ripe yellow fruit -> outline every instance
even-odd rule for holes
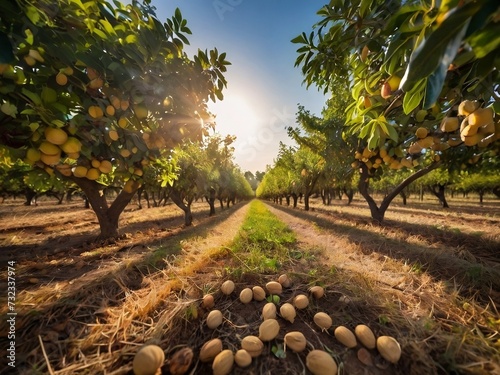
[[[388,85],[389,84],[391,91],[394,91],[398,89],[401,81],[401,77],[394,75],[392,75],[387,81]]]
[[[494,114],[492,109],[490,108],[479,108],[468,116],[469,125],[475,126],[479,127],[480,126],[486,125],[494,122],[493,116]]]
[[[53,165],[58,164],[60,160],[61,155],[60,151],[58,154],[54,155],[48,155],[42,152],[41,151],[40,158],[40,159],[44,164],[49,165]]]
[[[479,126],[469,124],[464,127],[464,129],[462,129],[460,133],[462,137],[467,137],[475,135],[478,132]]]
[[[468,146],[474,146],[476,145],[484,138],[484,134],[476,133],[476,134],[469,136],[462,136],[461,134],[461,139],[467,147]]]
[[[103,79],[99,77],[98,77],[94,79],[93,79],[89,82],[88,86],[93,89],[98,89],[102,88],[102,87],[104,83]]]
[[[63,144],[62,143],[61,148],[67,155],[71,154],[78,153],[81,151],[82,145],[80,141],[77,138],[73,137],[68,137],[67,141]]]
[[[89,168],[86,174],[86,178],[90,180],[97,180],[99,177],[101,172],[96,168]]]
[[[56,80],[57,84],[62,85],[60,86],[65,86],[67,84],[68,80],[67,76],[64,73],[60,72],[56,75]]]
[[[139,168],[135,168],[134,172],[132,173],[138,176],[142,176],[143,174],[143,170]],[[250,291],[252,290],[248,288]]]
[[[445,117],[442,121],[440,125],[440,130],[444,132],[452,132],[456,131],[459,127],[460,126],[458,117]]]
[[[67,153],[66,155],[69,159],[76,160],[80,157],[80,153],[78,152],[74,153]]]
[[[122,111],[126,111],[129,107],[130,104],[128,100],[121,100],[120,103],[120,107]]]
[[[96,79],[99,75],[97,71],[94,69],[90,67],[86,67],[86,71],[87,75],[90,80]]]
[[[148,110],[145,106],[141,105],[135,105],[134,108],[134,112],[136,116],[139,120],[145,119],[148,115]]]
[[[120,119],[118,121],[118,125],[122,128],[127,128],[128,124],[128,121],[126,117],[120,117]]]
[[[135,375],[155,375],[160,367],[161,368],[165,360],[165,356],[163,350],[159,346],[155,345],[146,345],[141,348],[136,354],[133,361],[133,371]]]
[[[120,155],[124,157],[124,158],[128,158],[131,154],[131,152],[125,148],[121,150],[120,151]]]
[[[254,300],[258,301],[262,301],[265,299],[266,295],[266,293],[262,287],[258,286],[254,286],[252,289],[253,297]]]
[[[26,153],[26,157],[29,161],[33,163],[39,160],[40,160],[41,152],[38,150],[33,148],[29,148]]]
[[[101,172],[106,174],[111,172],[112,170],[112,164],[110,161],[106,160],[102,160],[100,163],[99,167],[98,167]]]
[[[100,166],[100,161],[94,158],[91,160],[91,164],[93,168],[99,168]]]
[[[360,58],[362,62],[365,62],[367,58],[369,51],[369,47],[366,45],[362,48]]]
[[[123,190],[127,193],[131,194],[135,192],[141,185],[138,181],[132,180],[128,180],[125,184]]]
[[[420,139],[426,138],[428,135],[428,129],[427,129],[423,127],[419,127],[416,131],[416,136]]]
[[[53,144],[58,145],[62,145],[68,140],[68,136],[66,132],[62,129],[58,128],[47,127],[44,132],[46,140]]]
[[[365,109],[367,109],[371,107],[372,106],[372,102],[370,98],[371,97],[365,96],[364,97],[364,105]]]
[[[68,76],[69,76],[73,75],[74,71],[72,67],[66,67],[61,70],[61,72]]]
[[[467,116],[474,112],[474,111],[480,107],[480,103],[477,101],[465,100],[460,103],[460,104],[458,108],[458,114],[463,116]]]
[[[42,153],[43,153],[47,155],[55,155],[60,154],[61,150],[58,146],[52,143],[47,141],[44,141],[40,144],[39,149]]]
[[[278,295],[282,293],[282,286],[279,282],[271,281],[266,284],[266,288],[270,295],[271,294]]]
[[[76,166],[73,170],[73,175],[76,177],[81,178],[86,177],[88,171],[87,167],[79,165],[80,166]]]
[[[432,136],[428,136],[422,139],[420,139],[416,142],[423,148],[428,148],[432,146],[434,144],[434,140]]]
[[[117,141],[119,139],[119,135],[117,131],[115,130],[110,130],[108,133],[109,138],[113,141]]]
[[[115,111],[116,111],[114,106],[112,105],[108,105],[106,108],[106,114],[109,116],[113,116],[115,115]]]
[[[100,107],[98,106],[93,105],[88,108],[88,112],[91,117],[95,119],[99,119],[103,117],[104,113]]]

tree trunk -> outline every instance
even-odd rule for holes
[[[393,199],[406,187],[419,178],[425,175],[436,168],[441,165],[441,162],[436,162],[416,172],[403,181],[397,186],[384,198],[379,207],[377,205],[375,201],[368,192],[369,184],[369,177],[368,170],[365,164],[361,164],[361,173],[358,187],[359,191],[369,205],[372,220],[376,223],[380,223],[384,220],[385,213]]]
[[[309,203],[310,193],[308,192],[307,191],[304,195],[304,207],[305,211],[309,211]]]
[[[429,190],[437,197],[441,204],[443,208],[449,208],[445,195],[445,185],[438,184],[434,186],[429,186]]]
[[[209,189],[209,194],[208,201],[210,209],[209,216],[211,216],[215,215],[216,211],[215,210],[215,196],[216,192],[214,188],[213,187]]]
[[[296,193],[292,193],[292,196],[291,194],[293,201],[293,208],[297,208],[298,199],[298,195]]]
[[[182,198],[181,193],[174,189],[170,192],[170,197],[174,203],[175,204],[184,212],[185,226],[191,226],[193,218],[190,206],[190,203],[186,204],[184,203],[184,199]]]
[[[119,236],[118,227],[119,218],[124,209],[130,202],[136,191],[130,193],[122,190],[111,204],[109,206],[105,195],[102,191],[104,186],[94,181],[89,180],[85,178],[78,178],[74,177],[70,179],[80,187],[84,193],[98,220],[101,232],[98,238],[98,241],[109,240],[115,239]]]
[[[407,195],[405,191],[404,190],[400,192],[400,196],[401,196],[403,201],[403,205],[405,205],[406,207],[407,203]]]
[[[348,190],[344,187],[343,191],[348,198],[347,206],[351,204],[353,199],[354,191],[355,190],[351,189]]]

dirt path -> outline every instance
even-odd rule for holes
[[[352,271],[364,274],[373,280],[384,284],[390,287],[402,288],[408,275],[409,266],[401,264],[400,273],[393,268],[386,267],[387,262],[393,262],[386,256],[376,253],[364,254],[351,246],[348,238],[339,236],[327,230],[321,229],[314,225],[314,218],[322,214],[315,214],[311,215],[311,220],[305,220],[285,212],[272,206],[268,205],[269,210],[290,227],[296,234],[299,241],[299,247],[310,248],[321,250],[323,254],[323,260],[328,267],[334,267],[348,271]]]

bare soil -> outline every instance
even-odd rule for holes
[[[196,358],[203,343],[214,336],[223,339],[225,347],[237,351],[242,336],[257,333],[263,301],[243,305],[238,299],[239,290],[277,279],[279,274],[257,274],[247,269],[229,249],[249,208],[243,202],[228,209],[218,209],[215,217],[208,218],[208,204],[194,204],[194,227],[185,228],[181,211],[174,206],[137,210],[133,203],[122,215],[120,225],[122,237],[115,242],[103,245],[94,242],[99,232],[94,214],[79,202],[58,205],[47,199],[35,207],[25,207],[20,202],[8,201],[0,205],[0,255],[2,284],[6,279],[7,261],[15,261],[17,297],[16,343],[18,374],[131,374],[131,361],[138,348],[145,343],[158,343],[170,358],[179,348],[193,348],[195,359],[188,373],[197,374],[211,373],[210,365],[199,362]],[[311,285],[324,285],[327,295],[299,312],[293,325],[280,319],[281,329],[277,339],[266,345],[264,354],[247,369],[234,368],[233,374],[305,374],[305,353],[295,354],[287,351],[285,359],[273,353],[282,343],[285,332],[298,329],[306,335],[309,347],[330,349],[346,374],[431,374],[464,373],[485,374],[500,373],[500,316],[496,308],[500,302],[500,205],[498,201],[488,201],[482,206],[472,201],[450,201],[451,208],[445,211],[431,201],[392,206],[382,227],[371,224],[365,202],[355,200],[350,207],[338,200],[328,207],[313,199],[311,212],[270,204],[271,211],[294,230],[299,240],[294,249],[305,255],[282,265],[281,273],[288,273],[295,283],[281,295],[281,303],[292,300],[297,293],[307,294]],[[357,349],[346,349],[334,337],[332,329],[341,324],[353,329],[358,324],[368,324],[377,336],[390,335],[398,339],[403,349],[402,359],[395,366],[384,360],[376,350],[369,351],[373,366],[364,365],[357,358]],[[216,305],[225,315],[223,325],[216,330],[208,330],[204,319],[208,313],[199,303],[205,293],[214,293]],[[325,311],[334,319],[334,326],[327,332],[321,332],[311,321],[317,311]],[[217,288],[228,277],[236,281],[236,289],[232,296],[223,296]],[[161,373],[170,374],[168,360]],[[2,363],[0,374],[10,372]],[[6,303],[0,313],[6,314]]]

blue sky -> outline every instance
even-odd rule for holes
[[[310,33],[312,25],[320,19],[315,13],[325,4],[325,0],[311,0],[305,1],[291,0],[152,0],[151,5],[155,7],[158,18],[163,21],[174,13],[175,8],[179,7],[193,34],[189,38],[191,46],[187,48],[188,55],[192,56],[199,48],[204,50],[216,47],[220,52],[227,52],[227,58],[232,64],[228,69],[226,76],[228,83],[224,101],[214,104],[210,101],[209,108],[216,116],[216,130],[221,134],[237,135],[235,161],[245,171],[264,171],[267,164],[273,164],[273,160],[276,156],[279,142],[292,143],[287,137],[285,127],[294,125],[298,104],[303,105],[313,113],[319,115],[325,102],[325,96],[314,87],[307,89],[302,83],[303,78],[300,69],[294,67],[297,46],[289,41],[302,32]]]

